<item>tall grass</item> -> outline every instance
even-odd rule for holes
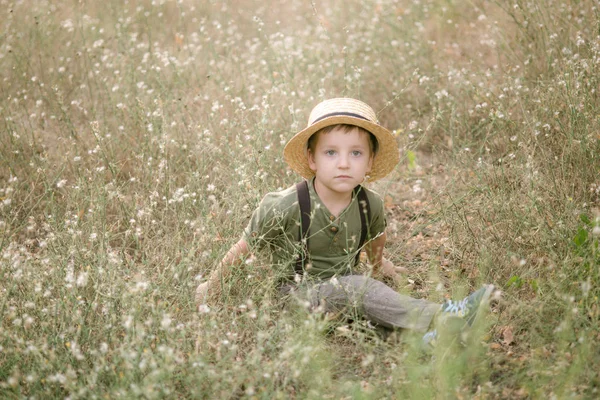
[[[0,28],[0,247],[0,393],[3,398],[193,397],[204,398],[537,398],[596,398],[600,355],[594,343],[599,334],[600,143],[598,6],[594,1],[466,2],[452,1],[200,2],[177,1],[101,2],[0,2],[4,14]],[[276,276],[262,256],[236,271],[223,305],[198,314],[192,302],[194,288],[238,238],[254,207],[266,192],[286,187],[299,179],[282,163],[282,146],[304,124],[311,106],[332,96],[356,96],[374,106],[382,123],[395,131],[404,156],[397,170],[373,187],[387,197],[389,258],[411,269],[407,277],[393,284],[402,292],[435,300],[463,295],[483,281],[495,283],[504,291],[502,301],[459,343],[452,334],[429,356],[419,350],[419,336],[410,332],[386,339],[362,320],[346,326],[306,312],[301,304],[283,307],[274,287]]]

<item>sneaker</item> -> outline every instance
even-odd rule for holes
[[[436,329],[433,330],[428,332],[423,335],[422,339],[422,343],[421,343],[424,350],[428,350],[432,349],[436,346],[437,342],[438,335]]]
[[[484,286],[470,295],[459,301],[448,300],[441,305],[440,317],[445,318],[445,317],[450,318],[462,319],[469,326],[471,326],[476,316],[480,306],[488,302],[494,289],[494,285],[484,285]],[[424,350],[431,350],[436,346],[438,339],[438,333],[436,328],[423,335],[421,343]]]
[[[441,307],[441,316],[448,316],[462,318],[468,325],[472,325],[481,304],[485,304],[489,302],[490,297],[494,289],[494,285],[490,285],[488,284],[459,301],[447,300]]]

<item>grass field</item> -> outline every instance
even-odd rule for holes
[[[600,248],[600,4],[593,0],[469,1],[450,0],[288,1],[0,1],[0,398],[332,398],[380,399],[597,398],[600,384]],[[431,356],[418,351],[418,336],[408,332],[387,341],[363,321],[341,326],[296,307],[282,308],[274,286],[276,276],[261,257],[236,271],[222,304],[199,315],[193,303],[194,289],[238,239],[252,211],[265,193],[289,186],[299,179],[282,161],[282,147],[294,133],[305,126],[310,109],[322,99],[341,96],[358,97],[375,107],[381,123],[395,132],[403,159],[391,175],[371,186],[385,197],[388,222],[387,257],[410,272],[392,285],[401,292],[438,301],[467,293],[487,281],[502,289],[502,298],[465,339],[466,346],[444,341]]]

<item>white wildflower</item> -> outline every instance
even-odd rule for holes
[[[109,347],[107,343],[106,342],[102,342],[100,345],[100,352],[104,354],[106,354],[108,351]]]
[[[198,308],[198,311],[201,313],[206,314],[210,312],[210,310],[209,306],[205,304],[201,304]]]
[[[127,315],[124,319],[122,324],[125,329],[130,330],[133,325],[133,318],[131,315]]]
[[[162,319],[161,322],[161,327],[164,329],[166,329],[171,325],[172,319],[171,319],[169,314],[165,314]]]
[[[84,272],[83,272],[79,274],[78,275],[76,282],[76,286],[79,287],[83,287],[87,285],[88,279],[88,273]]]

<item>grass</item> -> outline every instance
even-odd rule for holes
[[[139,1],[13,3],[0,0],[4,12],[0,29],[0,391],[2,398],[399,398],[596,398],[598,389],[599,331],[600,146],[598,106],[598,8],[593,1],[469,2],[356,2],[207,2]],[[465,339],[466,347],[452,341],[436,348],[433,358],[418,351],[418,335],[408,333],[386,340],[364,321],[340,326],[296,306],[282,307],[274,286],[276,274],[262,257],[237,271],[221,307],[199,315],[192,304],[194,288],[237,239],[262,195],[298,181],[282,160],[283,145],[304,124],[313,105],[323,98],[355,95],[375,107],[383,124],[396,132],[404,159],[395,171],[373,187],[385,196],[388,216],[388,257],[411,270],[400,282],[391,283],[401,292],[434,300],[463,295],[485,281],[501,287],[504,297]]]

